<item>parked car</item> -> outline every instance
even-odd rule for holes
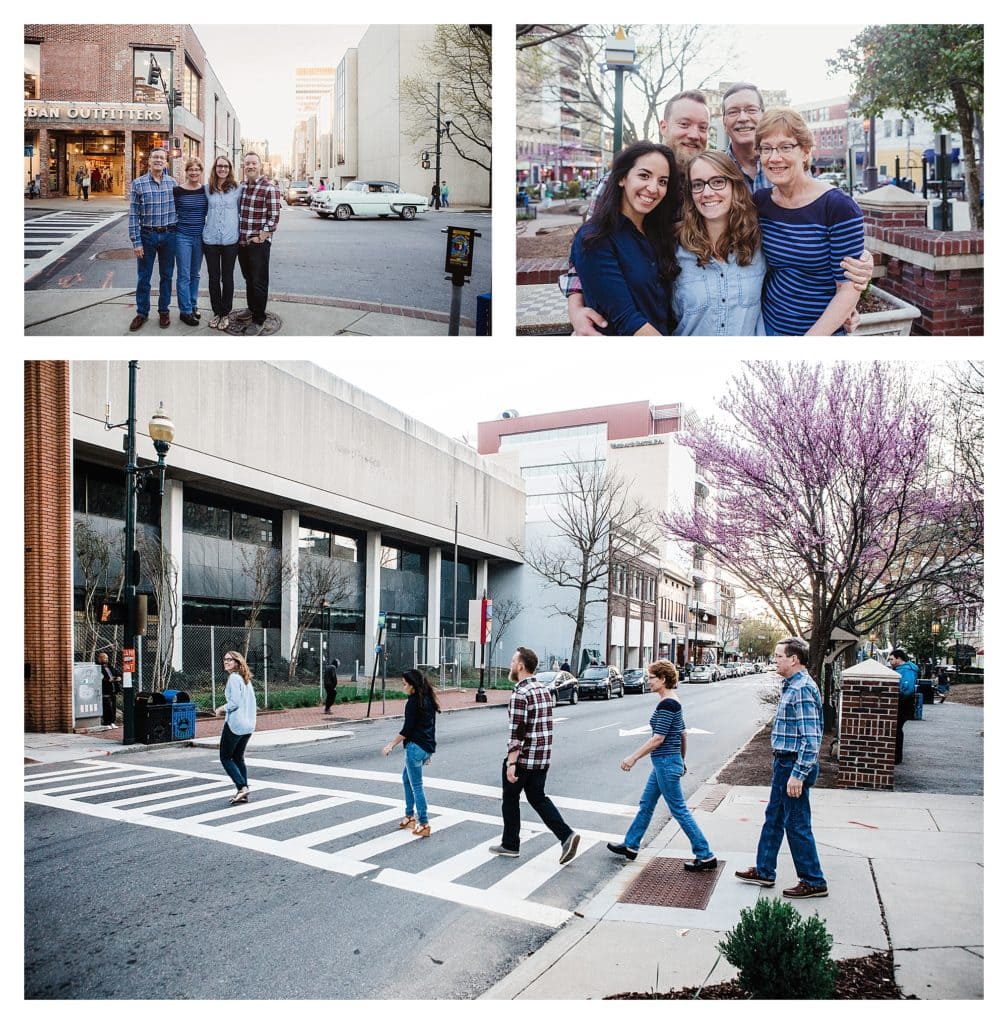
[[[554,705],[564,701],[572,705],[577,704],[579,698],[578,689],[578,679],[572,674],[565,671],[548,671],[536,673],[536,678],[551,690]]]
[[[412,220],[418,212],[427,212],[430,197],[404,191],[394,182],[379,180],[356,180],[342,188],[313,194],[309,207],[323,219],[347,220],[352,216],[375,216],[385,219],[393,213],[405,220]]]
[[[626,670],[623,674],[623,682],[625,692],[643,693],[648,692],[646,675],[646,671],[642,668],[632,668]]]
[[[688,683],[709,683],[715,681],[714,666],[709,664],[704,665],[694,665],[687,679]]]
[[[584,669],[578,679],[578,689],[580,698],[599,698],[607,700],[614,696],[622,698],[625,692],[623,678],[614,665],[589,667]]]
[[[311,183],[305,180],[292,181],[287,188],[285,196],[287,204],[292,206],[300,204],[307,205],[310,203],[312,195]]]

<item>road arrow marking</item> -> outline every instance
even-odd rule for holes
[[[619,735],[620,737],[646,734],[651,732],[650,726],[645,726],[635,729],[629,730],[619,729]]]

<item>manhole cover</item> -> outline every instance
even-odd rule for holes
[[[684,860],[680,858],[664,857],[655,857],[648,863],[620,897],[618,902],[653,906],[705,910],[711,894],[724,868],[724,862],[719,860],[716,870],[701,872],[686,872],[683,867]]]
[[[232,312],[229,318],[229,325],[226,334],[233,336],[268,336],[276,333],[282,325],[282,321],[274,314],[267,311],[265,322],[261,328],[253,322],[251,313],[247,308]]]
[[[123,248],[121,249],[114,249],[106,250],[96,253],[94,258],[100,260],[118,260],[123,261],[136,259],[133,248]]]

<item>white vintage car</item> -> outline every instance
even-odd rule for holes
[[[370,216],[387,217],[393,213],[406,220],[413,219],[418,212],[427,212],[429,204],[429,197],[403,191],[393,182],[377,180],[355,180],[342,189],[313,193],[309,207],[320,217],[346,220],[353,216]]]

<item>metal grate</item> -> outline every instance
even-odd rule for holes
[[[705,910],[712,892],[723,871],[725,862],[719,861],[716,870],[700,872],[686,872],[683,867],[684,859],[676,857],[654,857],[644,868],[623,893],[618,902],[653,906]]]

